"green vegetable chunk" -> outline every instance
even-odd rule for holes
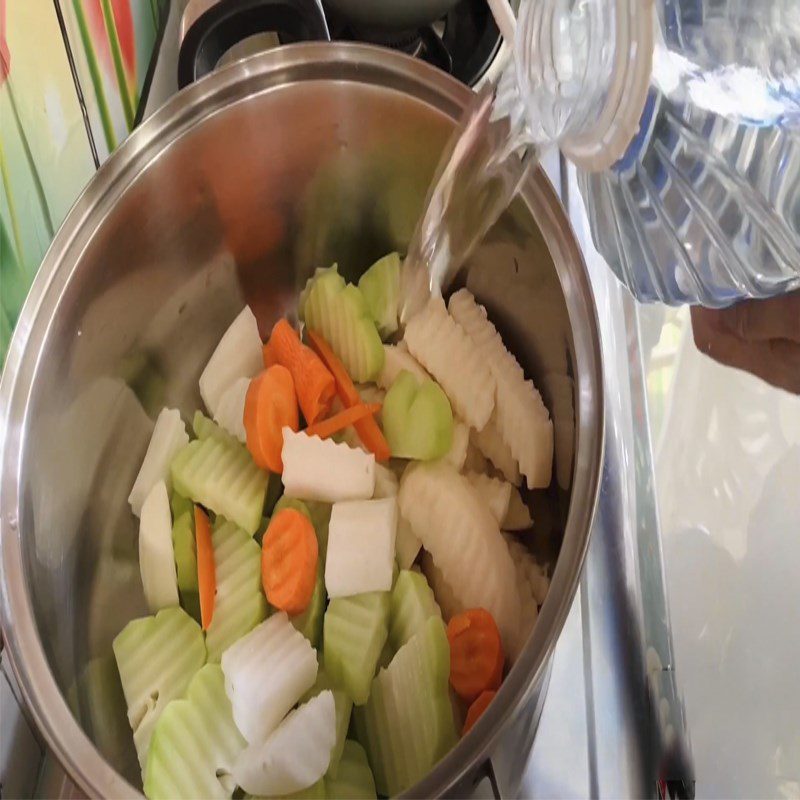
[[[247,744],[234,723],[230,702],[225,692],[223,672],[218,664],[207,664],[195,674],[188,687],[185,698],[170,702],[155,727],[145,770],[144,793],[151,800],[162,800],[206,798],[230,798],[236,785],[231,776],[234,761]]]
[[[443,621],[437,617],[430,617],[420,632],[413,636],[397,653],[388,668],[380,672],[374,679],[367,704],[354,710],[358,739],[365,747],[379,794],[393,796],[404,791],[420,780],[455,743],[457,738],[448,691],[448,683],[450,664],[449,646]]]
[[[321,638],[326,601],[326,596],[324,580],[324,568],[320,558],[317,567],[317,576],[312,596],[309,605],[303,613],[290,617],[291,624],[307,638],[313,647],[318,647]]]
[[[385,339],[398,330],[398,318],[400,287],[400,256],[395,252],[385,256],[373,264],[361,277],[358,284],[374,321],[382,338]]]
[[[252,536],[260,524],[268,478],[268,474],[257,467],[246,448],[231,437],[224,438],[211,436],[205,439],[192,441],[178,452],[171,465],[172,480],[176,491],[235,523]]]
[[[192,422],[192,427],[197,439],[202,440],[210,438],[217,438],[223,441],[239,441],[215,422],[203,414],[201,411],[197,410],[194,415]]]
[[[200,623],[200,613],[195,535],[194,528],[193,505],[188,501],[192,511],[187,511],[175,520],[172,530],[172,536],[178,586],[181,603],[183,607],[196,621]]]
[[[188,512],[193,513],[194,507],[193,503],[188,499],[173,490],[170,497],[170,507],[171,509],[173,522],[177,521],[184,514]]]
[[[402,370],[386,394],[382,410],[383,429],[393,456],[426,461],[442,457],[448,453],[452,445],[453,429],[453,415],[447,396],[438,384],[429,379],[419,382],[415,376],[407,370]]]
[[[369,695],[370,685],[382,650],[388,636],[388,626],[390,599],[389,592],[371,592],[347,597],[335,598],[330,602],[324,618],[323,652],[326,671],[336,686],[345,690],[357,705],[365,704]]]
[[[399,574],[391,595],[389,641],[394,649],[398,650],[416,634],[423,629],[427,620],[432,617],[441,618],[441,612],[435,600],[434,595],[424,575],[418,572],[403,569]]]
[[[345,740],[338,770],[335,777],[329,775],[325,777],[327,796],[331,800],[376,800],[376,793],[375,782],[364,749],[358,742],[351,740]]]
[[[112,645],[127,706],[128,719],[133,731],[134,741],[141,766],[145,766],[148,748],[155,724],[171,700],[183,695],[191,679],[206,661],[206,649],[201,628],[185,611],[176,606],[160,610],[156,615],[139,618],[128,623],[114,640]]]
[[[342,754],[350,722],[353,705],[352,701],[345,691],[337,689],[330,677],[325,671],[324,667],[320,665],[316,681],[309,691],[301,698],[301,702],[306,702],[319,694],[323,691],[328,689],[332,691],[334,700],[336,719],[336,742],[332,750],[327,775],[336,777],[339,761]]]
[[[261,548],[250,536],[234,524],[218,517],[212,535],[216,582],[216,594],[213,618],[206,634],[206,644],[209,662],[218,662],[224,650],[266,618],[267,606],[261,586]]]
[[[334,266],[325,270],[318,270],[306,288],[302,309],[304,321],[308,327],[323,336],[343,363],[351,378],[357,382],[365,382],[376,379],[383,367],[384,353],[381,339],[366,302],[360,290],[355,286],[346,283]]]

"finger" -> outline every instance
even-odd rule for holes
[[[772,339],[787,339],[794,342],[800,342],[800,291],[772,298],[761,300],[747,300],[723,310],[720,315],[721,322],[732,332],[747,341],[766,341]]]
[[[783,339],[763,342],[747,342],[719,325],[719,311],[708,309],[692,308],[693,332],[697,349],[722,365],[748,372],[774,386],[800,395],[800,344]]]

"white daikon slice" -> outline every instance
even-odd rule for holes
[[[145,500],[141,510],[139,530],[139,562],[145,597],[149,608],[152,613],[166,607],[179,605],[177,579],[173,549],[171,513],[168,494],[164,481],[159,481],[152,489]]]
[[[247,392],[250,385],[250,378],[243,377],[238,379],[224,391],[219,400],[214,419],[220,426],[242,443],[246,443],[246,433],[244,423],[244,409]]]

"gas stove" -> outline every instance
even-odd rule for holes
[[[331,39],[338,41],[359,41],[396,49],[423,60],[452,75],[460,81],[470,86],[476,86],[489,75],[493,73],[492,67],[500,51],[502,39],[485,0],[461,0],[453,9],[433,24],[409,31],[389,32],[360,28],[351,24],[323,2]]]

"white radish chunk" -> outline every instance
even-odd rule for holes
[[[398,511],[397,529],[395,541],[395,556],[400,570],[409,569],[414,562],[422,546],[421,542],[411,529],[410,525]],[[376,483],[373,497],[377,499],[387,497],[396,497],[399,489],[399,481],[394,472],[380,464],[376,464]]]
[[[245,306],[226,331],[200,376],[199,385],[201,396],[206,407],[212,416],[216,417],[219,402],[224,392],[239,378],[252,378],[263,369],[263,360],[262,345],[256,319],[249,307]]]
[[[482,430],[489,420],[495,405],[495,379],[483,354],[479,352],[468,335],[449,315],[441,297],[433,296],[426,307],[408,322],[405,333],[405,341],[411,354],[428,370],[445,392],[455,413],[464,421],[477,430]]]
[[[393,471],[381,464],[376,463],[375,470],[375,486],[373,495],[373,499],[378,499],[390,497],[396,497],[399,489],[399,482],[398,478]]]
[[[406,349],[396,345],[384,345],[384,351],[385,355],[384,366],[376,381],[379,387],[389,389],[402,370],[410,371],[420,383],[431,377],[426,371]]]
[[[422,547],[422,543],[413,531],[408,521],[399,513],[395,547],[395,554],[399,569],[409,569],[414,562],[418,554]]]
[[[250,378],[238,378],[221,396],[214,417],[214,421],[242,443],[246,444],[246,433],[244,423],[244,411],[245,401],[250,382]]]
[[[296,433],[284,426],[282,451],[283,471],[282,478],[286,495],[291,498],[333,503],[345,500],[366,500],[373,496],[375,485],[375,458],[373,454],[328,440],[321,439],[317,436],[309,436],[303,432]]]
[[[401,481],[398,498],[400,509],[452,589],[459,603],[467,608],[483,607],[493,615],[502,636],[504,648],[513,661],[515,657],[520,604],[514,565],[497,523],[487,508],[476,495],[467,479],[442,461],[413,465],[406,470]]]
[[[150,611],[154,613],[163,608],[179,605],[177,579],[173,549],[171,513],[168,494],[164,481],[159,481],[147,496],[142,507],[139,530],[139,562],[145,597]]]
[[[477,352],[488,364],[496,383],[496,405],[493,419],[503,440],[510,450],[529,488],[546,488],[551,483],[554,447],[553,425],[546,407],[531,380],[526,380],[523,370],[516,359],[505,346],[493,323],[489,320],[485,308],[478,304],[468,289],[462,289],[451,296],[448,306],[450,315],[469,336]]]
[[[471,441],[477,448],[507,480],[516,486],[520,485],[521,479],[519,466],[510,449],[503,439],[497,427],[494,415],[482,431],[470,431]]]
[[[389,591],[392,586],[392,576],[395,554],[395,543],[398,515],[397,500],[393,497],[374,500],[341,502],[334,503],[330,519],[328,545],[325,569],[325,586],[330,598],[350,596],[375,591]]]
[[[533,522],[529,509],[523,500],[518,489],[513,486],[507,512],[501,524],[501,528],[505,531],[514,531],[527,530],[532,526]]]
[[[325,690],[289,714],[271,735],[265,741],[251,744],[238,756],[233,769],[233,775],[238,785],[247,793],[264,797],[282,797],[306,789],[323,777],[329,766],[332,751],[336,741],[336,725],[335,704],[332,691]],[[270,680],[266,672],[264,678]]]
[[[443,459],[451,464],[458,472],[464,469],[469,443],[469,426],[458,420],[454,420],[452,435],[452,444],[450,449]]]
[[[465,475],[476,492],[489,509],[499,526],[506,517],[510,503],[511,493],[514,488],[509,482],[480,473],[465,472]]]
[[[263,742],[275,729],[286,714],[315,682],[318,668],[316,653],[306,637],[291,624],[285,612],[279,612],[270,617],[224,651],[221,658],[221,665],[225,678],[225,689],[232,706],[234,720],[241,733],[250,744]]]
[[[165,408],[158,415],[144,459],[128,499],[134,514],[140,516],[143,503],[157,482],[164,481],[168,486],[170,481],[170,464],[176,453],[189,442],[189,437],[178,410]]]

